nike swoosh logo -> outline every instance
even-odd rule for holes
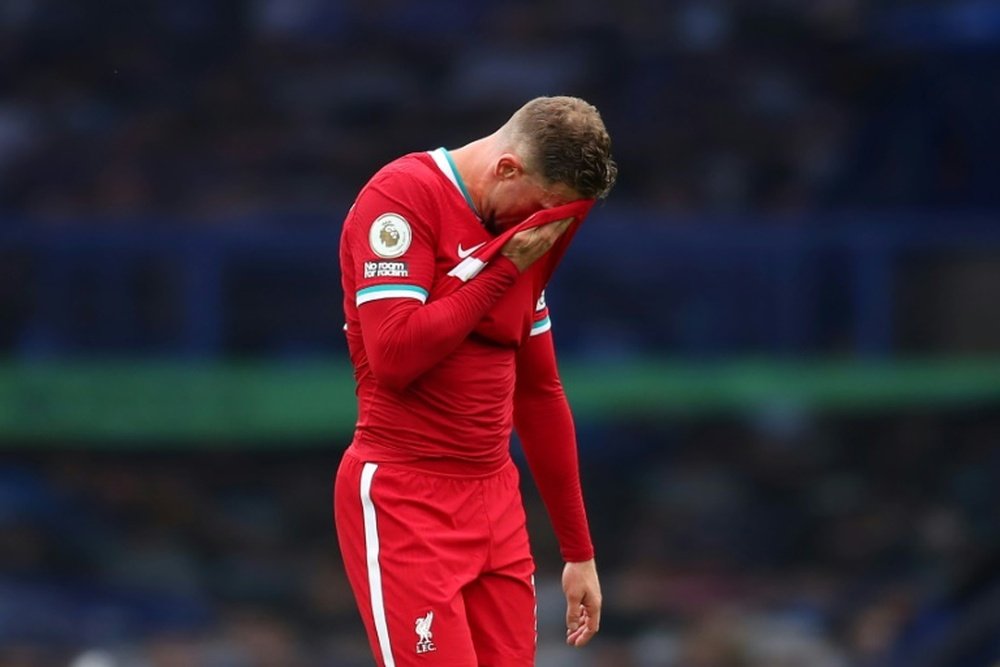
[[[458,246],[457,253],[460,259],[465,259],[468,257],[478,249],[483,246],[487,242],[483,242],[468,249],[463,249],[461,242]]]

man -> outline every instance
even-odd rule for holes
[[[581,491],[572,417],[558,375],[543,288],[569,240],[594,200],[606,196],[617,177],[607,132],[596,109],[578,98],[554,97],[531,100],[494,133],[450,152],[444,149],[404,156],[381,169],[360,193],[345,222],[340,249],[348,346],[355,371],[359,409],[355,436],[338,469],[335,492],[335,523],[347,573],[378,663],[387,667],[421,665],[466,667],[533,665],[536,644],[533,562],[528,543],[516,469],[508,451],[514,426],[560,542],[567,607],[567,644],[583,647],[599,628],[601,594]]]

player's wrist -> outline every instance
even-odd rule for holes
[[[562,555],[564,563],[569,564],[574,564],[592,562],[595,560],[595,551],[591,548],[586,550],[574,551],[563,550]]]
[[[500,254],[491,262],[491,266],[494,266],[497,271],[505,275],[512,277],[516,279],[523,271],[510,257]]]

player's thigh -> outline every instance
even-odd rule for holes
[[[335,495],[335,513],[338,537],[348,576],[378,664],[388,666],[477,667],[476,659],[461,589],[468,576],[461,569],[469,565],[469,558],[457,553],[446,539],[435,539],[437,532],[428,523],[427,511],[436,514],[424,503],[414,501],[426,496],[430,490],[413,486],[413,480],[369,463],[345,461],[338,473]]]
[[[529,667],[534,665],[537,638],[536,601],[533,579],[533,563],[529,560],[503,573],[487,573],[466,587],[463,592],[471,635],[480,667]]]
[[[481,667],[520,667],[534,664],[536,637],[536,606],[533,576],[535,569],[527,533],[526,518],[519,489],[517,468],[511,464],[501,473],[482,483],[491,531],[489,568],[463,590],[471,633]]]

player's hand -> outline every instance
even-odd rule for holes
[[[501,249],[501,254],[507,257],[516,265],[520,272],[524,272],[527,268],[546,253],[566,230],[574,219],[570,217],[521,231],[508,240]]]
[[[599,629],[602,599],[595,561],[592,559],[584,562],[566,563],[562,577],[562,584],[567,602],[567,612],[566,616],[567,630],[566,643],[571,646],[578,647],[586,646]]]

